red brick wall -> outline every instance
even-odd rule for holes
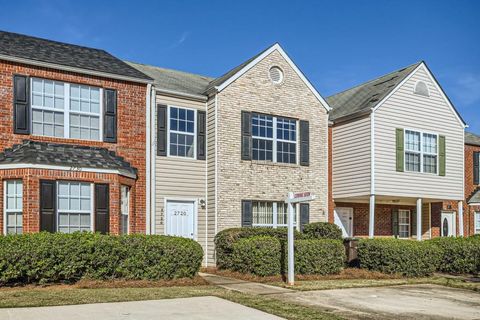
[[[145,113],[146,85],[129,82],[60,71],[52,69],[19,64],[0,60],[0,152],[14,144],[21,143],[23,139],[92,146],[107,148],[122,157],[138,170],[138,180],[128,182],[132,184],[131,201],[134,207],[131,212],[132,232],[145,232],[146,210],[146,125]],[[118,114],[117,123],[117,143],[109,143],[70,139],[13,134],[13,74],[20,74],[42,78],[108,88],[117,89],[117,110]],[[132,180],[113,175],[85,173],[87,172],[75,173],[48,170],[42,173],[41,177],[47,175],[52,179],[79,178],[94,182],[111,182],[110,191],[112,209],[116,213],[111,215],[112,230],[118,230],[118,221],[113,220],[119,208],[119,181]],[[13,176],[24,175],[23,178],[32,183],[31,187],[25,183],[23,184],[29,188],[29,197],[23,199],[29,203],[27,217],[32,217],[32,224],[39,223],[35,218],[38,214],[38,176],[39,172],[34,170],[29,172],[20,170],[15,173],[0,171],[0,178],[5,179],[8,175]],[[25,230],[35,231],[38,226],[28,225]],[[3,224],[3,215],[0,216],[0,224]]]
[[[464,215],[464,227],[465,235],[473,235],[475,231],[474,226],[474,215],[475,211],[480,211],[480,206],[467,206],[466,200],[473,194],[476,189],[480,187],[479,185],[474,184],[473,177],[473,152],[480,152],[480,146],[465,145],[465,192]]]

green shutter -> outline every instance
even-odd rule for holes
[[[398,237],[399,233],[399,212],[397,208],[393,208],[392,211],[392,217],[391,215],[392,221],[392,235],[396,238]]]
[[[401,172],[405,171],[404,170],[404,130],[400,128],[397,128],[396,131],[396,171]]]
[[[439,136],[439,175],[441,176],[445,176],[446,174],[446,140],[445,136]]]

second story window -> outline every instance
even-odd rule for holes
[[[406,171],[437,174],[438,160],[438,137],[436,134],[417,132],[419,131],[405,130],[405,167]]]
[[[101,88],[73,84],[43,79],[32,78],[32,134],[45,136],[91,140],[100,140],[101,134]]]
[[[180,108],[174,107],[170,107],[169,110],[169,155],[174,156],[191,158],[195,158],[195,134],[196,136],[195,127],[195,111],[191,109]]]
[[[268,161],[293,164],[297,163],[297,151],[297,135],[296,130],[297,127],[296,120],[287,118],[268,116],[270,115],[252,114],[252,159],[255,160]]]

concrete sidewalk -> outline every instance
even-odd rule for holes
[[[249,282],[237,279],[220,276],[211,274],[203,273],[198,274],[208,282],[219,287],[229,290],[231,290],[249,294],[262,295],[268,295],[290,293],[296,292],[293,290],[274,286],[253,282]]]
[[[215,297],[195,297],[193,298],[170,299],[132,302],[125,302],[79,305],[49,307],[0,309],[0,319],[5,320],[62,320],[66,319],[71,320],[116,320],[121,319],[140,320],[156,320],[160,319],[179,320],[222,320],[226,319],[233,320],[280,320],[283,319],[248,307]]]

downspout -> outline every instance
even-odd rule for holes
[[[150,207],[151,200],[150,196],[151,190],[151,166],[150,168],[151,163],[150,159],[151,149],[150,135],[151,129],[150,122],[151,98],[150,100],[151,94],[151,84],[147,84],[146,97],[146,218],[145,225],[146,229],[145,231],[147,235],[151,234],[150,222],[151,210],[151,205]]]
[[[151,124],[150,123],[151,131],[151,136],[150,140],[151,144],[151,150],[150,154],[151,160],[151,187],[150,206],[151,204],[150,211],[151,215],[150,224],[150,228],[151,234],[156,234],[156,229],[155,225],[156,219],[156,147],[157,143],[156,138],[156,132],[155,128],[156,120],[156,92],[154,87],[152,87],[151,94],[151,114],[150,118]]]
[[[215,96],[215,108],[214,106],[215,112],[214,122],[215,124],[215,235],[217,234],[218,230],[218,98],[217,100],[218,95],[216,93]]]

